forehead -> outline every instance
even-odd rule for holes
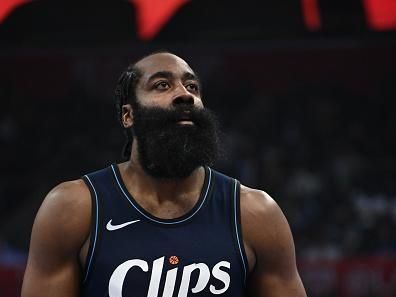
[[[190,66],[182,59],[175,55],[168,53],[157,53],[159,54],[154,54],[140,60],[135,66],[142,71],[142,80],[144,81],[148,79],[152,75],[158,72],[166,71],[172,73],[176,76],[181,76],[185,73],[194,73]]]

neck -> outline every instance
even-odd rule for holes
[[[205,171],[202,166],[197,168],[188,176],[184,178],[172,179],[162,179],[153,177],[146,172],[141,165],[138,156],[136,140],[134,141],[130,160],[120,165],[120,170],[124,180],[124,182],[135,198],[145,197],[146,202],[148,198],[153,202],[160,204],[167,201],[171,201],[176,202],[180,200],[190,199],[192,197],[197,200],[203,186],[205,177]]]

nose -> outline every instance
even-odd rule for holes
[[[172,105],[177,106],[181,104],[192,105],[194,105],[194,99],[192,95],[188,94],[181,94],[177,96],[173,99]]]

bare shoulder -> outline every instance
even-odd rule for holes
[[[38,215],[43,212],[51,216],[51,214],[59,220],[63,219],[73,224],[75,219],[79,220],[80,215],[88,214],[90,213],[91,203],[90,192],[87,186],[83,180],[79,179],[79,180],[64,182],[58,185],[49,192],[45,198],[39,211]]]
[[[240,195],[241,219],[244,236],[247,245],[253,249],[256,255],[264,252],[268,253],[270,250],[272,255],[283,242],[292,240],[289,225],[282,211],[274,199],[264,191],[250,188],[245,186],[241,186]]]
[[[34,222],[31,237],[28,261],[26,268],[22,289],[22,297],[49,296],[78,296],[81,271],[79,260],[79,255],[82,247],[89,237],[91,214],[91,204],[90,191],[83,180],[77,180],[60,184],[50,191],[44,200],[38,212]]]
[[[242,198],[244,203],[253,204],[257,206],[267,204],[267,206],[271,205],[271,204],[275,203],[274,199],[271,197],[265,192],[261,190],[256,189],[241,185],[240,193],[241,197]]]
[[[249,221],[252,220],[261,222],[273,219],[274,216],[283,216],[282,212],[278,205],[272,197],[264,191],[251,188],[241,185],[240,194],[241,212]]]
[[[91,215],[91,204],[90,191],[83,180],[75,180],[62,183],[51,190],[45,198],[37,214],[33,228],[33,233],[38,233],[42,236],[57,239],[57,245],[65,248],[70,247],[74,247],[80,244],[82,245],[89,234]]]
[[[296,266],[294,244],[290,228],[288,223],[283,213],[277,203],[265,192],[242,186],[240,193],[241,217],[242,229],[246,250],[252,252],[254,260],[254,269],[251,270],[249,288],[250,292],[250,296],[286,296],[307,297]]]

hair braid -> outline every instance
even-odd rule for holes
[[[118,80],[115,90],[115,95],[116,107],[118,119],[123,127],[122,116],[122,106],[126,104],[130,104],[135,108],[137,104],[136,91],[136,86],[138,82],[142,75],[141,70],[136,67],[136,63],[137,63],[143,59],[152,55],[162,53],[171,53],[166,50],[160,50],[151,53],[145,56],[133,64],[130,64],[127,69],[123,72]],[[122,154],[123,160],[128,160],[131,154],[133,139],[133,129],[129,128],[124,128],[124,133],[127,140],[123,148]]]
[[[136,101],[136,91],[135,93],[137,83],[141,75],[140,71],[134,65],[131,65],[123,72],[118,80],[115,90],[115,96],[117,115],[121,125],[123,125],[122,118],[122,109],[123,105],[128,104],[135,105]],[[123,159],[128,160],[130,157],[132,147],[133,139],[133,132],[131,128],[124,128],[124,133],[126,137],[126,142],[124,146],[122,151],[122,155]]]

